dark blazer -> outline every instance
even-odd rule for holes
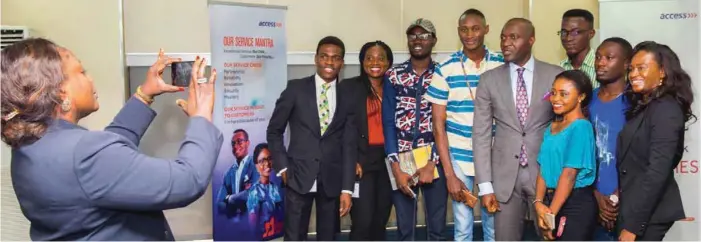
[[[673,175],[673,171],[680,161],[683,155],[685,123],[681,106],[672,96],[664,96],[650,102],[645,110],[627,122],[619,135],[617,146],[617,166],[619,173],[619,186],[620,200],[619,223],[621,228],[640,236],[643,234],[648,224],[673,222],[680,219],[685,218],[678,186]]]
[[[42,138],[35,142],[12,151],[12,182],[23,213],[31,223],[30,236],[32,240],[170,240],[174,239],[162,210],[184,207],[198,199],[206,190],[223,141],[222,133],[210,122],[200,117],[191,118],[185,133],[185,137],[176,160],[159,159],[140,154],[138,146],[141,138],[156,115],[154,111],[135,98],[131,98],[105,131],[90,131],[63,120],[57,120],[51,124]]]
[[[355,109],[355,122],[357,129],[358,158],[357,162],[361,165],[364,171],[376,170],[380,168],[386,167],[383,161],[378,165],[376,160],[369,160],[368,155],[369,140],[368,129],[367,102],[368,97],[372,94],[367,91],[367,88],[362,81],[360,76],[351,78],[341,81],[341,89],[352,95],[351,101]],[[378,103],[378,107],[381,108],[381,104]]]
[[[356,137],[357,133],[353,116],[353,108],[350,96],[346,90],[342,90],[340,84],[336,84],[336,109],[332,120],[325,133],[321,135],[317,106],[315,81],[314,75],[303,79],[290,80],[277,101],[267,129],[267,139],[272,156],[274,170],[279,171],[286,168],[288,187],[300,194],[307,194],[312,187],[315,179],[319,179],[325,193],[328,197],[339,197],[342,190],[353,191],[355,178],[355,163],[357,159]],[[285,149],[283,136],[288,125],[290,130],[289,147]]]

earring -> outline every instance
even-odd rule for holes
[[[67,99],[66,99],[62,101],[61,105],[61,109],[63,112],[67,112],[70,111],[71,107],[71,101]]]

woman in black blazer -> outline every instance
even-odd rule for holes
[[[690,76],[682,69],[677,55],[666,45],[647,41],[636,45],[630,65],[629,78],[632,92],[627,93],[631,106],[626,112],[627,123],[619,134],[617,151],[619,179],[620,208],[618,226],[621,230],[619,239],[623,241],[642,240],[661,241],[676,220],[685,218],[679,189],[672,172],[683,156],[685,122],[697,118],[692,114],[691,105],[693,98]]]
[[[393,62],[392,52],[388,45],[381,41],[367,42],[360,50],[359,59],[361,66],[361,75],[344,81],[340,84],[349,88],[342,89],[353,93],[356,106],[356,122],[358,129],[358,162],[356,166],[356,174],[359,181],[359,198],[354,198],[351,214],[352,223],[350,236],[350,240],[371,241],[385,240],[386,225],[389,219],[391,208],[391,187],[389,175],[385,164],[384,139],[382,129],[381,106],[382,98],[382,89],[385,73]]]

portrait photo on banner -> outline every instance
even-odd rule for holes
[[[227,156],[222,154],[218,162],[229,165],[225,172],[220,175],[221,179],[213,179],[213,191],[215,195],[215,225],[222,230],[217,237],[221,236],[223,240],[269,240],[279,236],[282,232],[284,217],[284,190],[280,179],[272,168],[272,157],[264,136],[251,137],[245,128],[234,128],[230,137],[230,149],[221,149],[231,151],[231,155]],[[258,124],[249,124],[248,127],[260,129],[266,126]]]

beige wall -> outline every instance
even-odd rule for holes
[[[556,32],[560,30],[562,14],[566,11],[575,8],[579,8],[589,10],[594,15],[595,19],[594,28],[598,30],[599,22],[598,17],[599,13],[598,0],[532,0],[533,4],[530,18],[536,28],[536,41],[534,49],[535,56],[541,60],[555,64],[559,64],[560,61],[566,57],[565,53],[561,46],[560,39]]]
[[[121,10],[121,0],[64,0],[60,1],[50,0],[2,0],[2,25],[20,25],[29,27],[33,37],[45,37],[71,50],[82,62],[87,71],[94,79],[101,105],[100,110],[82,121],[81,124],[89,128],[96,129],[102,128],[108,124],[125,101],[125,69],[122,50]]]
[[[492,30],[485,40],[490,48],[499,49],[499,34],[504,23],[512,17],[530,17],[537,29],[536,42],[534,49],[536,56],[542,60],[557,64],[565,56],[556,33],[560,28],[561,16],[567,10],[573,8],[582,8],[591,11],[595,17],[595,28],[598,28],[598,0],[441,0],[440,4],[428,3],[423,0],[357,0],[350,1],[304,0],[226,0],[224,1],[288,6],[287,20],[288,32],[288,52],[313,52],[319,39],[326,35],[335,35],[344,40],[349,52],[355,52],[366,42],[379,39],[388,43],[394,51],[406,51],[404,31],[409,22],[419,17],[430,19],[436,26],[439,39],[435,51],[452,51],[459,48],[455,29],[457,18],[466,8],[477,8],[484,12]],[[167,52],[186,53],[209,53],[209,23],[206,0],[194,0],[184,1],[173,4],[166,0],[125,0],[125,33],[127,53],[154,53],[162,46]],[[169,26],[175,26],[181,31],[175,31]],[[193,17],[185,18],[186,13]]]
[[[492,28],[492,33],[487,38],[488,44],[494,48],[498,48],[500,28],[511,17],[526,17],[528,0],[443,0],[433,3],[423,0],[356,0],[348,1],[332,0],[258,0],[228,1],[288,6],[287,19],[288,51],[313,52],[319,39],[327,35],[335,35],[343,39],[349,52],[357,52],[366,41],[381,40],[387,42],[394,51],[406,51],[405,29],[412,20],[423,17],[433,21],[436,26],[439,38],[435,51],[453,51],[460,47],[456,34],[457,19],[462,12],[469,8],[477,8],[484,12]],[[125,27],[126,49],[128,53],[154,53],[162,46],[168,52],[186,53],[199,52],[209,52],[209,20],[207,16],[207,0],[180,1],[174,4],[167,0],[125,0]],[[180,31],[175,31],[171,26],[177,27]]]
[[[84,126],[91,129],[100,129],[108,124],[124,102],[125,96],[125,69],[123,61],[121,19],[121,0],[3,0],[1,4],[1,21],[3,25],[14,25],[29,26],[32,36],[49,38],[58,44],[70,49],[82,62],[89,74],[94,78],[97,91],[100,97],[101,110],[80,122]],[[28,223],[19,211],[16,199],[10,185],[9,168],[9,151],[6,146],[2,145],[2,236],[0,240],[28,240]]]

